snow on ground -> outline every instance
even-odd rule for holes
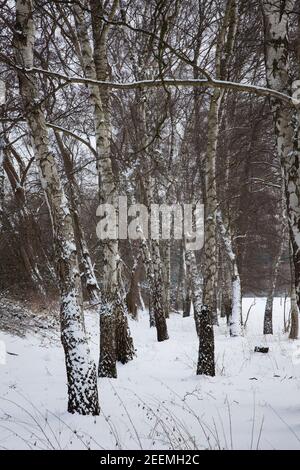
[[[300,341],[291,342],[283,332],[283,301],[275,298],[274,309],[274,336],[263,337],[262,328],[265,299],[256,299],[256,303],[251,310],[245,336],[241,338],[229,338],[225,323],[216,328],[216,352],[217,374],[215,378],[195,376],[198,346],[193,320],[174,313],[168,322],[170,340],[163,343],[156,343],[155,330],[149,328],[147,314],[141,312],[139,322],[130,321],[130,325],[137,351],[137,358],[126,366],[118,365],[118,380],[99,379],[99,392],[101,404],[101,416],[94,418],[66,414],[66,392],[64,360],[58,332],[44,338],[37,334],[21,338],[0,332],[0,340],[4,341],[8,352],[19,355],[7,355],[7,364],[0,367],[0,448],[17,449],[29,448],[70,449],[195,449],[300,449]],[[98,353],[98,319],[96,313],[91,311],[86,314],[88,330],[91,334],[92,353],[97,361]],[[267,345],[271,348],[268,354],[253,353],[256,345]],[[243,299],[244,317],[254,299]]]

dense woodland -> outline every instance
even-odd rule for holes
[[[65,357],[68,386],[68,411],[96,415],[100,412],[96,377],[117,377],[117,362],[135,361],[136,353],[127,318],[138,320],[139,308],[149,309],[149,328],[156,328],[158,342],[168,341],[168,325],[175,311],[185,316],[194,315],[199,342],[197,374],[215,376],[214,327],[221,317],[226,317],[231,337],[243,335],[242,296],[267,296],[263,334],[272,334],[272,301],[276,294],[291,297],[291,312],[286,327],[293,339],[297,339],[300,298],[300,170],[299,166],[300,52],[300,2],[296,0],[54,0],[0,0],[0,75],[1,83],[0,146],[0,298],[17,299],[51,315],[59,303],[61,336]],[[129,204],[142,203],[150,210],[152,204],[205,204],[205,243],[200,251],[187,250],[186,239],[147,240],[142,232],[137,240],[99,240],[96,232],[98,203],[117,205],[119,196],[127,196]],[[99,316],[100,332],[99,365],[91,359],[82,308],[90,303]]]

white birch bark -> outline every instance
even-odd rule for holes
[[[220,232],[224,245],[228,258],[231,264],[231,272],[232,300],[231,313],[229,319],[229,326],[230,336],[235,337],[241,334],[242,303],[241,281],[238,268],[236,256],[233,249],[231,236],[229,230],[225,228],[222,215],[220,209],[217,212],[217,219],[218,225]]]
[[[194,252],[186,250],[186,261],[190,275],[194,313],[194,317],[196,330],[199,340],[199,346],[197,368],[197,375],[202,375],[215,376],[214,342],[214,333],[209,311],[206,305],[203,305],[202,281],[198,271]]]
[[[158,343],[169,339],[166,320],[164,312],[163,303],[163,284],[162,274],[160,268],[160,262],[154,262],[150,252],[149,248],[141,227],[139,227],[138,231],[140,235],[143,259],[144,264],[149,285],[152,292],[151,299],[155,324],[157,332],[157,337]],[[154,254],[155,257],[155,251]]]
[[[224,97],[225,91],[221,89],[215,89],[211,98],[208,119],[208,137],[205,174],[205,243],[204,247],[205,253],[204,292],[203,299],[204,303],[208,308],[211,314],[214,324],[218,324],[217,305],[217,274],[218,254],[216,233],[217,229],[217,223],[216,216],[218,204],[217,198],[216,175],[216,168],[217,148],[219,132],[219,114],[222,101]],[[228,0],[226,6],[225,14],[217,42],[215,59],[216,71],[216,75],[218,79],[227,79],[229,63],[235,40],[237,23],[237,2],[234,0]]]
[[[77,288],[79,275],[76,250],[71,215],[58,172],[53,153],[51,152],[45,119],[39,103],[39,96],[36,82],[33,77],[28,77],[21,69],[18,73],[20,90],[29,128],[31,132],[35,149],[35,156],[40,175],[41,183],[45,193],[52,221],[58,277],[61,301],[61,338],[64,349],[67,374],[68,392],[68,411],[72,413],[77,412],[81,414],[99,414],[96,368],[90,357],[90,351],[85,331],[82,308],[78,300],[80,296]],[[16,0],[16,19],[14,41],[16,63],[23,69],[33,67],[34,28],[32,4],[30,0]]]
[[[295,286],[298,308],[300,304],[300,173],[299,132],[299,115],[292,106],[272,98],[271,101],[277,146],[277,151],[283,168],[286,199],[287,215],[290,235],[295,276]],[[270,88],[286,94],[291,94],[290,67],[289,63],[288,48],[289,39],[288,35],[289,17],[288,12],[293,11],[295,0],[288,0],[284,3],[279,0],[262,0],[264,20],[265,40],[265,56],[267,83]]]
[[[104,262],[103,271],[103,281],[102,302],[100,314],[100,356],[98,374],[103,377],[117,377],[116,360],[120,360],[124,363],[132,359],[135,354],[126,316],[126,308],[125,301],[119,293],[118,278],[119,251],[117,239],[102,241]],[[94,108],[94,119],[97,155],[97,163],[100,203],[108,203],[118,209],[118,194],[112,167],[110,142],[111,138],[111,130],[109,96],[109,92],[94,85],[89,85],[91,102]],[[81,51],[81,56],[86,77],[99,80],[107,80],[108,76],[107,47],[107,36],[109,29],[109,25],[103,22],[103,5],[101,1],[90,0],[89,4],[91,13],[93,36],[93,50],[91,46],[87,26],[86,18],[82,7],[86,7],[88,3],[74,5],[76,28]],[[110,16],[113,17],[119,2],[114,0]]]
[[[86,236],[80,220],[79,213],[80,202],[79,199],[79,189],[73,171],[74,170],[71,156],[62,139],[59,132],[55,130],[55,134],[58,146],[63,159],[65,171],[69,183],[70,201],[70,205],[72,213],[75,237],[79,252],[80,268],[82,269],[81,278],[88,294],[90,303],[96,305],[99,301],[99,288],[90,254],[86,240]]]

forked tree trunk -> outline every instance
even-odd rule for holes
[[[194,251],[186,251],[186,260],[190,274],[194,312],[194,317],[197,334],[199,338],[199,349],[197,367],[197,375],[202,375],[215,376],[214,344],[214,333],[210,315],[207,306],[203,305],[201,281],[197,267]]]
[[[77,288],[79,275],[75,242],[71,215],[59,176],[54,156],[50,149],[50,146],[45,119],[41,109],[37,86],[34,77],[29,78],[21,69],[33,67],[34,27],[32,5],[30,0],[16,0],[16,19],[14,39],[15,54],[16,62],[20,68],[18,72],[20,91],[28,123],[34,142],[36,162],[40,173],[41,184],[45,192],[53,227],[53,232],[55,247],[56,262],[61,300],[60,318],[61,322],[61,338],[64,349],[67,374],[68,392],[68,411],[72,413],[89,414],[95,415],[99,414],[99,408],[96,369],[95,365],[91,359],[88,341],[86,336],[82,309],[78,300],[80,295]]]

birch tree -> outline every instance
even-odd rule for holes
[[[100,356],[98,374],[102,377],[117,377],[116,362],[118,358],[126,363],[134,357],[134,349],[127,322],[125,301],[120,296],[118,282],[119,257],[118,240],[108,240],[102,241],[104,265],[102,292],[102,303],[100,311]],[[97,154],[97,168],[98,174],[100,203],[110,204],[117,209],[118,194],[112,167],[110,143],[111,135],[111,126],[109,93],[106,89],[101,89],[96,85],[89,85],[90,96],[94,111],[94,118]],[[83,7],[88,4],[74,5],[75,20],[78,38],[81,50],[81,57],[86,78],[106,81],[108,77],[107,38],[109,30],[109,25],[103,22],[103,2],[89,1],[92,24],[93,42],[93,50],[91,46]],[[110,16],[113,17],[118,6],[118,1],[114,1],[112,6]]]
[[[54,156],[50,148],[49,138],[39,96],[37,83],[34,77],[28,77],[24,69],[33,68],[34,36],[34,22],[32,4],[30,0],[16,0],[16,18],[14,40],[15,59],[19,69],[18,73],[20,92],[26,113],[27,121],[34,142],[36,163],[39,169],[40,179],[45,195],[52,221],[61,304],[60,314],[61,326],[61,339],[64,350],[67,375],[68,393],[68,411],[74,413],[98,415],[99,411],[96,368],[90,357],[90,352],[85,330],[82,308],[79,301],[78,280],[79,275],[75,242],[71,215],[66,197],[61,182]]]
[[[232,246],[232,240],[230,232],[226,228],[224,224],[222,215],[220,209],[217,212],[217,219],[218,225],[225,249],[226,253],[231,264],[231,284],[232,288],[231,299],[232,303],[231,307],[231,311],[229,317],[229,326],[230,336],[239,336],[241,333],[242,302],[241,281],[237,261],[237,259]]]
[[[224,90],[220,89],[215,89],[210,100],[210,106],[208,116],[208,137],[205,173],[206,177],[205,188],[205,258],[204,283],[204,291],[203,300],[209,311],[215,324],[218,322],[217,317],[217,253],[218,255],[216,236],[216,217],[218,204],[217,197],[216,174],[216,166],[217,148],[219,129],[219,116],[221,104],[224,97]],[[237,2],[234,0],[228,0],[226,4],[226,10],[217,41],[215,60],[216,75],[218,79],[226,79],[228,75],[228,70],[230,58],[233,50],[237,24]]]
[[[78,184],[74,175],[74,169],[72,156],[64,143],[60,133],[55,130],[55,136],[60,153],[63,159],[65,171],[69,185],[69,191],[70,209],[71,207],[76,244],[78,248],[79,258],[79,264],[82,274],[83,284],[88,294],[90,302],[93,304],[99,303],[99,286],[95,275],[93,263],[91,257],[87,243],[86,238],[79,215],[79,209],[80,205]]]
[[[295,286],[298,308],[300,304],[300,210],[300,192],[299,155],[298,141],[299,123],[298,113],[293,106],[289,106],[282,102],[272,98],[271,105],[274,121],[277,150],[283,169],[288,221],[292,250],[295,278]],[[265,58],[267,82],[269,87],[277,91],[288,94],[292,94],[292,76],[290,68],[288,49],[289,39],[288,35],[289,19],[288,12],[293,11],[295,0],[288,0],[284,3],[279,0],[263,0],[262,5],[264,20],[265,48]]]

